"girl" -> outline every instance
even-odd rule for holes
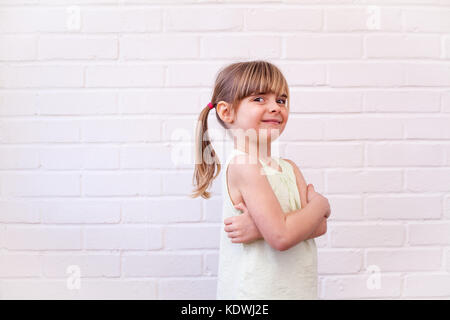
[[[289,90],[285,78],[276,66],[266,61],[251,61],[231,64],[220,71],[215,82],[212,100],[200,113],[196,139],[196,163],[194,173],[196,188],[191,197],[201,196],[207,199],[211,195],[206,190],[221,170],[220,162],[211,144],[207,130],[207,116],[215,106],[217,119],[234,141],[234,148],[227,158],[222,179],[223,201],[223,216],[225,228],[221,230],[217,293],[217,299],[317,299],[317,251],[314,238],[326,233],[326,221],[330,214],[329,201],[307,184],[300,171],[292,161],[271,156],[271,143],[284,131],[289,115]]]

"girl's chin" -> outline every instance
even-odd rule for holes
[[[274,140],[280,136],[281,134],[281,129],[279,128],[261,128],[263,129],[259,129],[259,136],[261,137],[265,137],[265,136],[269,139]]]

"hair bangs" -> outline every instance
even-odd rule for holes
[[[235,81],[234,92],[234,102],[238,102],[243,99],[249,96],[259,94],[266,94],[273,93],[278,97],[283,97],[289,100],[289,91],[287,82],[279,69],[272,64],[259,61],[250,64],[242,73],[241,77]]]

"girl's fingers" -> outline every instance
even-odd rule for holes
[[[234,230],[233,226],[229,225],[228,225],[224,227],[224,231],[229,232]]]
[[[235,207],[246,208],[245,204],[242,202],[241,202],[237,204],[236,203]]]
[[[234,231],[236,232],[229,232],[228,235],[229,238],[234,238],[240,236],[239,232],[238,232]]]

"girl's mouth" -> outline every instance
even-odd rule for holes
[[[278,121],[268,120],[264,120],[261,122],[267,123],[274,124],[278,125],[282,123]]]

